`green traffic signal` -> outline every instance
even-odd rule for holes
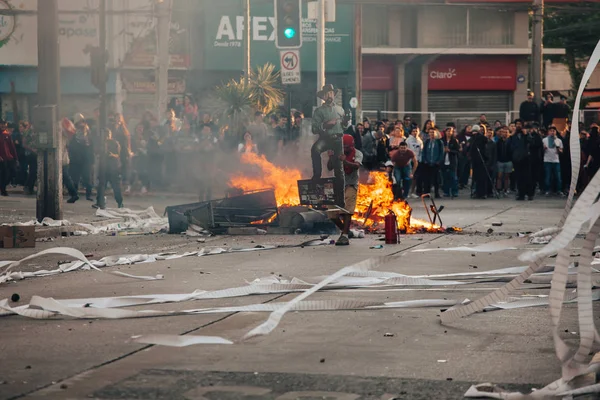
[[[292,38],[296,35],[296,31],[292,28],[287,28],[284,30],[284,34],[287,39],[291,39]]]

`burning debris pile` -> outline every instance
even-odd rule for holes
[[[399,232],[407,234],[425,232],[446,232],[443,227],[412,217],[412,209],[405,201],[394,201],[392,185],[385,172],[371,172],[365,181],[359,185],[357,202],[354,219],[354,223],[370,232],[378,232],[384,229],[384,216],[391,210],[396,214]],[[280,168],[274,165],[263,156],[247,153],[241,156],[242,163],[250,167],[249,174],[240,174],[230,179],[229,186],[248,192],[273,188],[277,205],[280,211],[299,205],[300,201],[298,189],[298,182],[301,178],[301,172],[296,169]],[[262,225],[272,223],[277,217],[277,213],[267,218],[252,222],[253,225]]]

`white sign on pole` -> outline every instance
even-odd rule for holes
[[[353,97],[351,98],[349,103],[351,108],[357,108],[358,104],[358,99],[355,97]]]
[[[299,50],[281,50],[280,53],[281,75],[282,83],[284,85],[297,84],[301,84],[301,78],[300,63]]]

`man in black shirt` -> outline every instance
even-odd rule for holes
[[[534,100],[534,96],[532,92],[527,93],[527,100],[522,102],[520,106],[519,112],[519,116],[523,121],[528,122],[538,122],[539,124],[540,118],[540,111],[539,107],[537,103],[532,100]]]

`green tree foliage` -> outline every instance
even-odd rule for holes
[[[555,4],[545,7],[544,30],[544,46],[565,49],[566,54],[558,57],[558,61],[567,65],[573,84],[573,89],[576,90],[581,80],[588,60],[600,38],[600,3],[585,1],[575,3]]]

